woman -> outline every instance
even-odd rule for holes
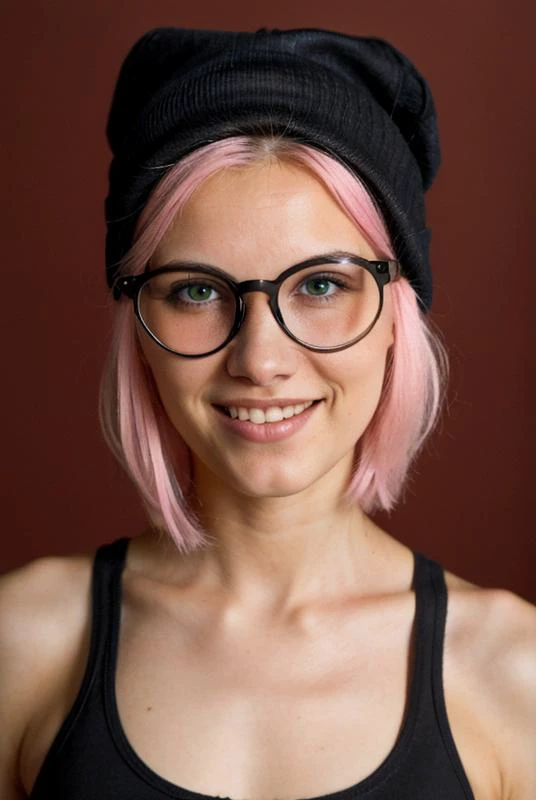
[[[107,128],[113,154],[108,201],[107,278],[117,305],[116,336],[102,386],[102,422],[107,439],[144,496],[152,527],[131,541],[122,538],[87,557],[39,560],[2,579],[2,797],[7,799],[136,798],[246,799],[345,798],[524,799],[536,796],[536,617],[533,607],[507,592],[478,589],[397,542],[367,516],[376,508],[393,508],[412,462],[437,419],[446,371],[444,351],[426,318],[431,292],[423,195],[438,170],[439,156],[433,102],[423,79],[407,59],[386,43],[324,31],[260,31],[255,34],[161,29],[143,36],[124,61]]]

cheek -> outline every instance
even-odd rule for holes
[[[206,447],[206,439],[209,431],[208,422],[203,420],[203,409],[193,403],[192,399],[199,396],[197,392],[198,385],[188,369],[182,372],[176,368],[158,369],[153,366],[152,371],[160,401],[171,425],[188,448],[194,452],[203,453]],[[203,385],[200,380],[199,387],[201,391]]]
[[[373,413],[380,399],[385,379],[386,370],[391,358],[394,341],[394,327],[390,304],[388,298],[384,307],[385,312],[380,324],[370,335],[363,340],[363,384],[366,385],[370,401],[374,405]]]
[[[147,366],[153,377],[157,391],[163,406],[174,426],[179,430],[179,425],[184,419],[187,406],[185,402],[190,392],[203,385],[207,370],[201,361],[189,363],[167,352],[141,334],[140,339],[140,345]]]
[[[380,353],[372,351],[362,353],[362,357],[354,368],[351,394],[358,399],[359,405],[365,407],[373,413],[376,406],[379,401],[384,380],[387,355],[387,349]]]
[[[389,346],[385,341],[380,348],[375,342],[364,340],[356,345],[355,353],[351,357],[352,347],[348,352],[344,361],[341,359],[337,369],[339,381],[332,372],[333,383],[338,384],[338,390],[343,398],[344,422],[348,427],[348,433],[355,442],[362,436],[372,419],[378,407],[382,393],[389,354]]]

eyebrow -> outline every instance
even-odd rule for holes
[[[188,269],[195,269],[200,267],[212,270],[237,282],[237,277],[218,266],[203,261],[186,259],[174,259],[163,264],[155,265],[148,265],[149,269],[177,268]],[[357,259],[374,260],[354,252],[341,250],[336,250],[312,255],[295,263],[285,266],[282,271],[292,266],[307,262],[314,259]]]

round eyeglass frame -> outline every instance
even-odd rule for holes
[[[372,329],[380,316],[383,306],[385,285],[400,278],[400,266],[397,260],[370,260],[351,254],[331,254],[311,258],[289,267],[273,280],[259,279],[236,282],[224,271],[216,268],[198,264],[181,262],[175,265],[170,264],[152,270],[146,269],[142,274],[117,277],[112,288],[113,297],[117,302],[123,295],[133,300],[135,314],[147,334],[163,349],[178,356],[186,358],[204,358],[220,351],[236,336],[246,316],[247,310],[243,295],[250,292],[259,291],[268,295],[271,312],[281,329],[294,341],[310,350],[323,353],[336,352],[349,348],[364,338]],[[329,347],[323,347],[311,345],[301,340],[288,329],[284,321],[279,307],[278,296],[281,284],[291,275],[311,267],[329,264],[350,264],[362,266],[374,277],[379,291],[380,301],[376,315],[367,328],[357,337],[345,344]],[[222,344],[205,353],[199,354],[190,354],[182,353],[171,348],[159,339],[147,325],[141,313],[139,300],[141,289],[154,276],[168,272],[179,272],[189,270],[217,277],[227,284],[235,298],[235,318],[229,334]]]

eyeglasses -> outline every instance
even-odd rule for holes
[[[186,358],[206,357],[224,348],[237,334],[246,316],[245,294],[258,291],[268,295],[270,309],[279,326],[291,339],[309,349],[319,352],[336,352],[350,347],[365,337],[372,329],[380,316],[383,305],[383,291],[386,284],[400,277],[399,262],[391,260],[367,260],[353,254],[335,253],[312,258],[287,268],[274,280],[259,279],[236,282],[222,270],[193,262],[181,262],[146,271],[142,274],[119,277],[113,285],[113,297],[118,301],[122,294],[132,299],[136,316],[150,337],[165,350]]]

